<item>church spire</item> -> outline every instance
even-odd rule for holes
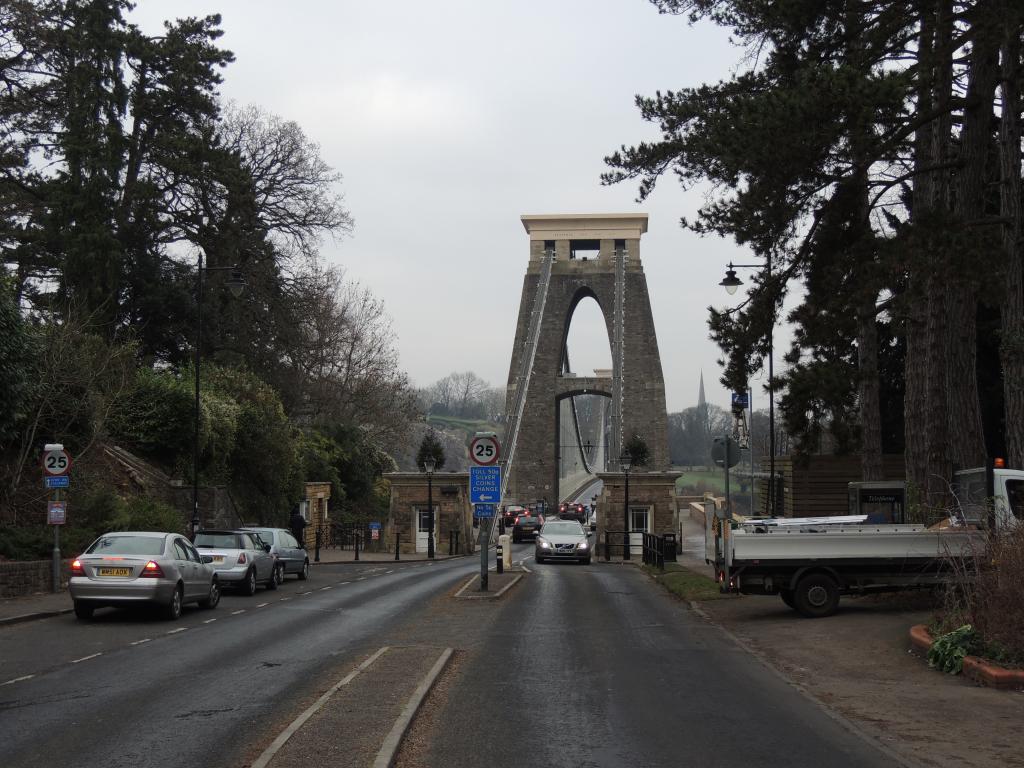
[[[703,374],[702,369],[700,373],[700,378],[698,400],[697,406],[702,409],[706,409],[706,403],[704,383],[703,378]]]

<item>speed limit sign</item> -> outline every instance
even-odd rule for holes
[[[470,447],[470,457],[475,464],[483,466],[492,465],[496,463],[500,456],[500,445],[495,435],[478,435],[472,441]]]
[[[44,473],[49,476],[59,476],[66,475],[70,469],[71,465],[71,458],[67,452],[62,447],[52,446],[48,445],[43,455],[42,464]]]

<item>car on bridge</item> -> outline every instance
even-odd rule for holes
[[[581,503],[570,502],[572,503],[564,503],[560,505],[559,519],[564,520],[573,520],[585,525],[589,516],[587,507]]]
[[[535,539],[535,559],[537,563],[543,563],[548,560],[573,560],[586,564],[590,564],[592,554],[589,536],[580,523],[575,520],[560,520],[546,522]]]
[[[527,538],[536,538],[538,532],[544,524],[544,520],[542,516],[532,514],[527,512],[519,515],[514,524],[512,534],[512,541],[517,544]]]

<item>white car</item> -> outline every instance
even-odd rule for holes
[[[538,564],[549,560],[574,560],[587,564],[591,563],[592,552],[589,537],[581,524],[575,520],[554,520],[545,523],[537,536],[535,544],[535,559]]]

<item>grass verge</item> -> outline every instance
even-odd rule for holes
[[[669,591],[682,599],[689,601],[699,601],[712,600],[732,597],[732,595],[720,593],[718,583],[710,578],[686,568],[676,563],[666,563],[666,567],[664,572],[650,566],[643,566],[643,570],[652,578]]]

